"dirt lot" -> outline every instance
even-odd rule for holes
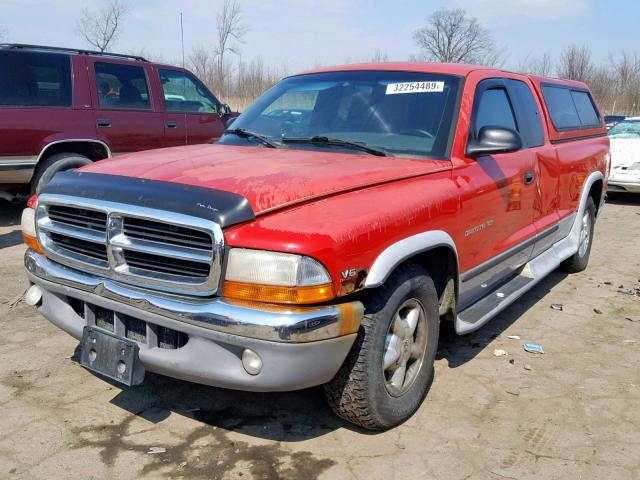
[[[526,297],[476,334],[459,338],[446,331],[441,340],[434,384],[427,400],[412,419],[400,427],[378,435],[358,430],[334,417],[324,404],[320,388],[287,394],[253,394],[221,390],[150,375],[143,385],[126,391],[102,381],[81,368],[73,358],[76,341],[47,322],[31,308],[17,301],[26,286],[18,227],[20,209],[0,202],[0,478],[120,478],[393,479],[397,478],[460,479],[640,479],[640,297],[629,294],[640,286],[640,198],[616,197],[605,209],[598,223],[590,267],[585,273],[569,276],[555,272]],[[521,341],[509,339],[508,335],[520,335],[522,340],[543,344],[545,355],[524,353]],[[496,347],[509,351],[509,357],[494,357]],[[164,447],[165,453],[149,453],[150,447]],[[552,303],[564,304],[563,312],[549,308]]]

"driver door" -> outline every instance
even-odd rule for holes
[[[502,282],[527,262],[531,255],[534,243],[529,241],[536,233],[533,221],[534,190],[531,177],[534,167],[534,157],[524,148],[515,152],[481,156],[469,161],[459,172],[459,183],[463,183],[461,190],[461,250],[465,251],[466,265],[461,265],[462,279],[460,300],[462,309],[486,294],[488,290]],[[485,126],[496,126],[518,131],[523,128],[518,122],[514,102],[505,81],[499,78],[480,81],[476,88],[468,138],[476,138],[480,129]]]

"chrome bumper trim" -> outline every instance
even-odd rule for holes
[[[31,250],[27,250],[24,260],[29,279],[45,289],[56,291],[56,284],[87,292],[125,304],[138,309],[197,326],[220,332],[257,339],[281,342],[309,342],[337,337],[356,332],[363,316],[364,308],[361,302],[351,302],[330,306],[298,307],[252,304],[236,304],[219,297],[206,299],[194,297],[170,296],[135,288],[107,279],[62,266]],[[57,293],[65,294],[65,289],[61,288]]]

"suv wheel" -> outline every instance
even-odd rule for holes
[[[405,421],[417,410],[430,388],[434,373],[433,363],[436,355],[440,323],[437,294],[433,282],[427,271],[418,265],[408,264],[400,267],[389,277],[383,286],[371,292],[365,302],[365,315],[355,342],[345,362],[333,380],[325,385],[326,396],[331,407],[337,415],[359,426],[374,430],[388,429]]]
[[[37,167],[33,178],[31,182],[31,193],[39,193],[46,184],[52,179],[55,174],[59,172],[81,167],[93,163],[90,159],[80,154],[74,153],[59,153],[51,156],[40,162]]]
[[[562,269],[569,273],[576,273],[585,270],[588,264],[592,242],[595,220],[595,214],[596,210],[593,198],[589,197],[587,201],[586,207],[581,220],[581,226],[578,244],[578,249],[576,253],[561,264]]]

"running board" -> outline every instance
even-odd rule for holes
[[[529,289],[536,283],[535,279],[524,273],[528,270],[526,266],[523,271],[487,295],[458,314],[455,327],[458,334],[463,334],[471,332],[483,325],[499,312],[503,310]]]
[[[554,245],[527,263],[518,275],[512,278],[475,303],[458,313],[455,323],[455,329],[458,334],[465,334],[475,331],[496,315],[505,309],[521,296],[533,287],[541,280],[558,267],[562,261],[571,256],[577,249],[577,243],[572,232],[569,236]]]
[[[533,259],[526,263],[520,273],[494,290],[487,296],[458,313],[455,322],[455,329],[458,334],[466,334],[478,329],[496,315],[505,309],[560,265],[565,260],[578,251],[581,222],[589,195],[589,188],[603,176],[600,172],[592,172],[583,185],[583,190],[579,206],[575,215],[572,227],[567,236]]]

